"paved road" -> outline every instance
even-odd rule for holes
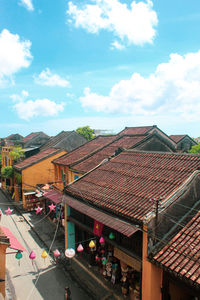
[[[71,288],[73,300],[89,300],[90,298],[70,277],[65,271],[56,265],[49,256],[45,260],[40,256],[43,250],[43,246],[31,228],[26,222],[22,221],[16,210],[13,210],[13,214],[7,217],[4,211],[9,207],[13,207],[0,190],[0,207],[4,214],[2,216],[1,221],[1,225],[9,228],[11,232],[15,235],[18,240],[26,250],[24,253],[19,266],[18,261],[15,257],[16,252],[8,247],[6,258],[6,263],[8,278],[8,284],[10,291],[10,296],[7,292],[7,299],[11,300],[64,300],[64,287],[67,286]],[[33,263],[29,258],[29,255],[32,250],[36,253],[36,258]]]

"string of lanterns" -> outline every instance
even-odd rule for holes
[[[70,259],[74,257],[76,254],[76,251],[79,253],[82,253],[84,250],[84,246],[81,244],[86,241],[81,241],[83,242],[78,244],[78,246],[75,252],[75,250],[73,248],[69,248],[65,250],[65,256]],[[92,252],[96,246],[96,242],[95,244],[96,238],[93,239],[89,241],[89,248],[90,248]],[[33,265],[33,263],[36,258],[36,253],[33,251],[31,251],[29,255],[29,259],[31,259]],[[19,260],[19,266],[20,264],[20,260],[21,260],[23,256],[21,251],[18,251],[15,256],[16,259]],[[53,252],[53,255],[56,260],[61,254],[59,250],[57,249],[56,248]],[[41,256],[44,260],[48,257],[48,253],[45,251],[47,250],[43,250]],[[101,236],[99,240],[100,245],[105,243],[105,239]],[[105,265],[107,261],[106,257],[102,257],[104,258],[101,258],[102,264]],[[112,232],[109,235],[109,237],[112,241],[115,237],[114,234]],[[100,260],[100,256],[99,258],[97,254],[96,259],[97,261]]]

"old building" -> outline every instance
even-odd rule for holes
[[[177,145],[177,150],[181,152],[186,152],[192,148],[192,146],[196,145],[197,143],[196,141],[189,136],[185,134],[186,135],[170,135],[170,137]]]
[[[48,148],[48,149],[41,152],[26,159],[21,162],[14,165],[15,175],[14,173],[15,195],[15,200],[18,201],[21,199],[23,200],[23,205],[25,209],[29,210],[33,209],[39,200],[36,196],[36,186],[40,184],[44,184],[54,182],[54,169],[53,165],[51,161],[64,154],[66,151],[59,149],[52,148]]]
[[[167,299],[161,294],[165,278],[161,268],[153,264],[148,257],[156,248],[154,258],[158,263],[159,251],[163,251],[162,239],[169,241],[181,230],[173,228],[175,219],[177,224],[184,217],[185,224],[192,218],[191,211],[200,209],[200,170],[200,157],[194,155],[173,153],[147,152],[136,150],[124,150],[119,154],[102,163],[97,167],[66,187],[64,200],[66,207],[66,244],[68,248],[83,244],[85,258],[91,264],[98,265],[100,273],[108,279],[112,281],[112,265],[114,260],[121,273],[116,284],[121,285],[122,292],[130,295],[134,293],[140,295],[142,300],[151,299]],[[187,297],[196,296],[195,289],[190,288]],[[88,243],[93,240],[95,247],[91,249]],[[177,300],[176,295],[170,294],[172,300]],[[102,247],[100,240],[101,236],[105,240]],[[188,264],[193,263],[188,257]],[[181,298],[181,292],[177,295]],[[160,250],[158,243],[162,246]],[[129,281],[131,275],[133,279]]]
[[[100,147],[96,149],[92,149],[93,141],[95,144],[95,140],[93,140],[78,149],[60,158],[52,162],[55,164],[55,171],[57,180],[61,179],[64,175],[68,184],[94,168],[104,160],[113,155],[115,155],[119,148],[119,153],[121,148],[125,148],[129,149],[133,148],[148,151],[176,152],[176,144],[165,134],[155,126],[149,126],[147,127],[140,127],[126,128],[116,136],[107,137],[107,142]],[[83,151],[87,148],[87,152]]]

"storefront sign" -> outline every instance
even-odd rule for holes
[[[97,221],[98,220],[94,220],[94,224],[93,233],[98,236],[100,237],[102,233],[103,228],[103,224],[102,223]]]
[[[127,265],[131,267],[135,270],[139,272],[141,271],[141,262],[134,258],[130,256],[121,250],[117,248],[114,248],[114,257],[118,258],[121,261],[127,264]]]

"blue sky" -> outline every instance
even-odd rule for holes
[[[120,131],[125,127],[142,126],[155,124],[168,134],[188,134],[193,137],[200,136],[199,120],[200,104],[200,0],[194,0],[151,0],[136,1],[126,0],[75,0],[69,1],[59,0],[55,1],[35,0],[0,0],[0,137],[5,137],[12,133],[19,133],[25,136],[31,132],[42,131],[52,136],[63,130],[74,130],[78,127],[88,125],[92,128],[109,130],[114,133]]]

